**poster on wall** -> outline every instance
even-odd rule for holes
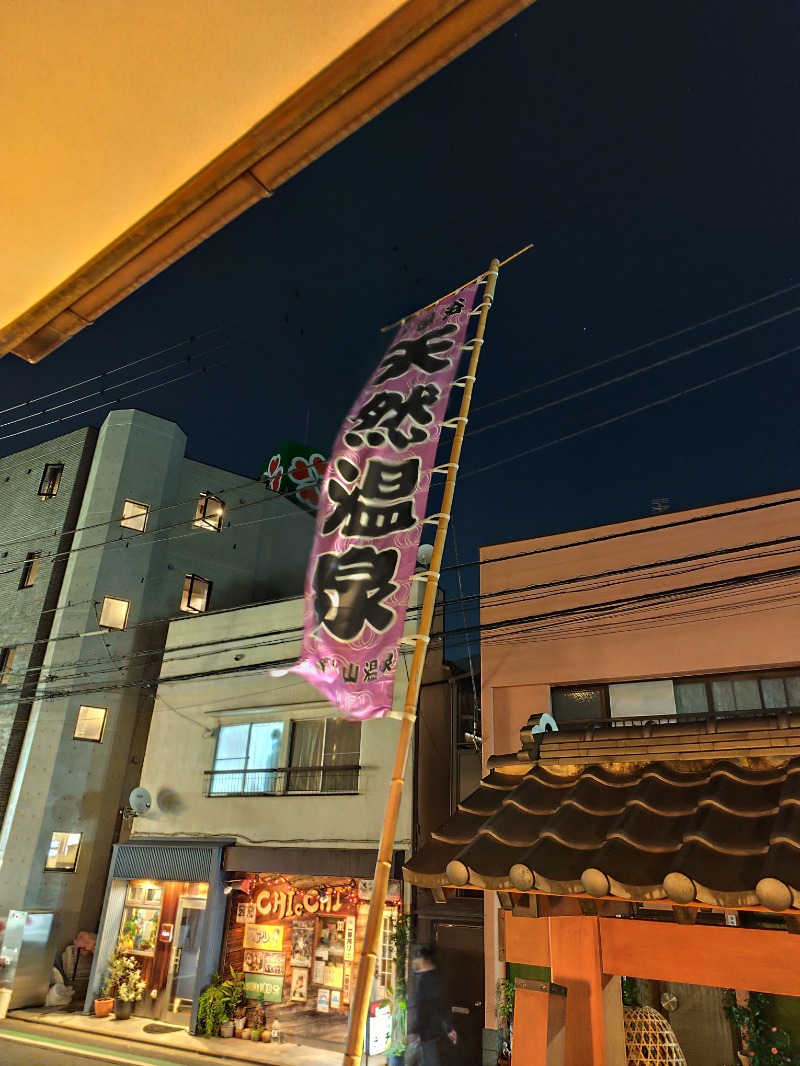
[[[267,951],[256,949],[246,949],[244,953],[243,971],[247,973],[260,973],[275,976],[283,976],[285,971],[285,954],[281,951]]]
[[[344,960],[351,963],[354,959],[355,947],[356,921],[354,916],[347,916],[346,921],[344,947]]]
[[[312,962],[312,952],[314,940],[314,920],[296,920],[292,922],[291,941],[291,956],[290,963],[292,967],[310,968]]]
[[[325,962],[321,958],[314,961],[312,980],[314,984],[324,984],[324,978]]]
[[[324,984],[330,988],[334,988],[341,989],[343,982],[343,974],[344,968],[342,964],[326,963],[324,971]]]
[[[340,1009],[341,1003],[340,999],[341,993],[337,990],[331,990],[330,997],[330,1006],[331,1010],[336,1010]]]
[[[283,926],[254,924],[245,924],[243,944],[243,948],[256,948],[271,951],[280,951],[283,946]]]
[[[260,974],[244,973],[245,992],[248,999],[261,999],[265,1002],[280,1003],[283,997],[284,977],[269,976]]]
[[[318,1012],[327,1013],[329,1012],[330,995],[329,990],[322,988],[318,990],[316,1008]]]
[[[306,1003],[308,994],[308,983],[309,969],[295,968],[292,973],[292,978],[290,998],[292,1002],[297,1002]]]
[[[239,903],[237,907],[236,918],[236,922],[240,924],[247,923],[252,923],[256,921],[257,917],[257,912],[255,903]]]
[[[341,919],[320,919],[320,934],[319,947],[328,953],[324,954],[319,949],[316,956],[324,958],[330,962],[341,962],[344,957],[346,922],[344,918]]]

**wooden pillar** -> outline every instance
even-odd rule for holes
[[[550,951],[552,980],[567,987],[565,1066],[625,1066],[625,1053],[620,978],[603,975],[598,918],[589,916],[549,917]]]

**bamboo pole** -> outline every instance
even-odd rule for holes
[[[460,457],[476,372],[483,342],[486,322],[493,298],[500,264],[497,259],[493,259],[488,272],[476,334],[472,342],[472,351],[448,465],[441,510],[439,515],[420,619],[419,632],[416,638],[407,691],[381,835],[362,953],[351,1007],[347,1043],[342,1066],[360,1066],[372,981],[375,970],[382,922],[407,761],[412,738],[423,668],[435,609],[439,575],[455,489],[456,474]]]

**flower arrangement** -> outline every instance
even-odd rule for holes
[[[101,990],[103,996],[113,998],[128,1003],[136,1002],[142,999],[146,986],[137,963],[125,953],[121,938],[108,961],[106,976],[103,982]]]

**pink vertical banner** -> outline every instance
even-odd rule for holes
[[[320,497],[315,539],[306,582],[304,639],[301,658],[290,670],[304,677],[351,720],[381,717],[391,710],[395,675],[425,510],[443,420],[478,286],[473,284],[406,320],[351,410],[338,435]]]

